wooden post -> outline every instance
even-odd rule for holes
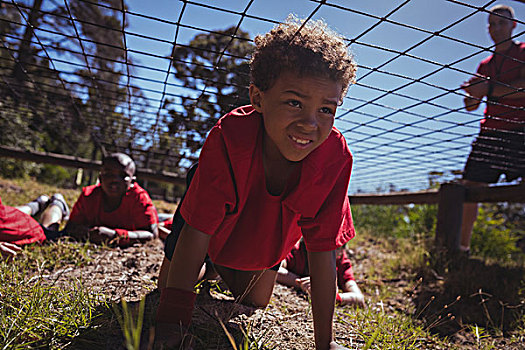
[[[451,252],[459,251],[461,232],[463,208],[463,204],[465,201],[467,191],[465,186],[457,183],[446,183],[441,185],[439,192],[439,203],[436,230],[436,244],[439,245],[444,246]]]

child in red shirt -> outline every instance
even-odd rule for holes
[[[74,205],[65,231],[77,239],[88,239],[92,242],[98,243],[103,242],[115,242],[124,247],[134,242],[142,242],[158,237],[158,221],[157,212],[147,192],[134,182],[135,164],[130,157],[122,153],[114,153],[104,158],[100,176],[100,184],[85,187]]]
[[[69,213],[69,209],[64,198],[61,194],[57,193],[50,198],[43,194],[33,201],[21,206],[14,207],[8,206],[3,204],[0,197],[0,253],[2,257],[10,257],[14,256],[21,250],[20,246],[35,243],[43,243],[46,239],[51,240],[58,238],[61,234],[58,230],[60,224],[63,220],[67,220]],[[41,225],[34,218],[35,216],[40,216]]]
[[[309,275],[308,260],[308,256],[306,246],[303,239],[294,246],[290,253],[286,256],[278,270],[277,281],[282,284],[300,289],[309,295],[311,294],[311,284]],[[347,256],[344,249],[340,248],[336,260],[336,266],[338,287],[342,290],[342,293],[337,293],[336,298],[337,304],[342,306],[347,305],[355,305],[364,306],[364,297],[355,280],[351,262]]]
[[[172,254],[167,250],[159,278],[161,297],[157,313],[156,341],[159,346],[179,346],[182,341],[182,330],[190,324],[195,297],[193,291],[206,255],[238,301],[263,308],[268,304],[276,279],[278,266],[301,237],[305,239],[309,258],[316,349],[345,349],[333,340],[332,323],[336,291],[335,250],[355,235],[347,194],[352,162],[352,156],[341,133],[333,127],[335,113],[355,75],[356,64],[349,55],[344,41],[321,22],[304,22],[291,18],[265,35],[255,38],[256,48],[251,61],[250,106],[237,108],[222,118],[210,132],[201,152],[197,169],[179,210],[185,222],[180,233]]]

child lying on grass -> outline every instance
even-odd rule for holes
[[[135,163],[130,157],[122,153],[114,153],[104,158],[102,168],[99,176],[100,184],[85,187],[74,205],[68,222],[65,231],[77,239],[88,239],[93,243],[114,242],[121,246],[126,246],[136,242],[143,242],[158,237],[158,221],[157,212],[147,192],[134,182],[135,178]]]
[[[69,209],[64,198],[61,194],[57,193],[50,198],[46,195],[42,195],[30,202],[21,206],[11,207],[3,204],[0,197],[0,252],[3,258],[15,256],[21,250],[20,246],[33,243],[42,243],[46,240],[55,240],[59,235],[58,230],[60,223],[68,218],[69,213]],[[40,223],[33,217],[40,216]]]

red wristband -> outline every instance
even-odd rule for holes
[[[182,290],[177,288],[164,288],[161,292],[160,301],[158,306],[156,319],[157,323],[181,324],[186,327],[190,326],[196,296],[195,292]]]
[[[340,304],[342,303],[342,299],[339,293],[336,293],[336,304]]]
[[[130,244],[130,242],[128,230],[122,229],[114,229],[118,237],[118,241],[117,242],[119,246],[125,246]]]

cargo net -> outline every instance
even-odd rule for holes
[[[293,12],[307,21],[321,18],[344,37],[358,64],[357,80],[338,109],[335,125],[345,137],[354,156],[350,193],[425,189],[434,181],[445,181],[459,176],[471,149],[471,143],[478,133],[485,103],[473,112],[466,112],[463,102],[465,94],[459,85],[474,75],[480,61],[493,53],[495,48],[486,31],[488,11],[495,3],[448,0],[433,1],[411,0],[396,2],[299,1],[261,0],[223,2],[195,1],[164,2],[165,8],[155,8],[154,2],[114,0],[30,0],[24,1],[0,1],[0,128],[0,145],[28,151],[47,152],[93,159],[114,151],[129,153],[141,168],[184,175],[188,167],[195,162],[207,133],[223,113],[248,103],[249,61],[255,35],[265,33]],[[520,18],[525,5],[518,1],[506,1],[515,9],[517,26],[513,33],[513,41],[523,39],[523,22]],[[506,170],[507,162],[503,161],[495,165]],[[524,137],[518,127],[515,132]],[[517,111],[523,114],[523,105]]]

